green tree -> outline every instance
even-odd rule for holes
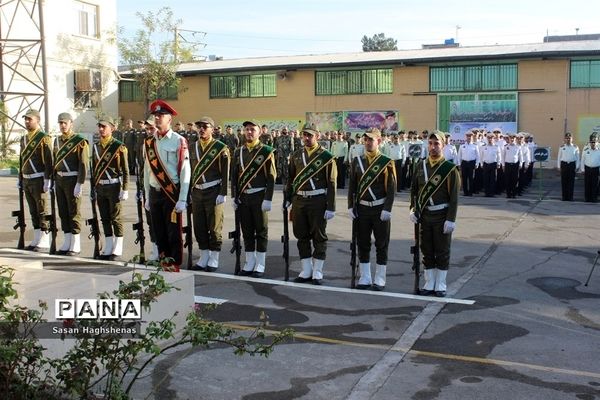
[[[124,67],[128,69],[128,73],[139,84],[145,109],[148,109],[148,104],[169,88],[179,87],[180,80],[176,73],[178,65],[182,62],[191,61],[196,46],[192,44],[179,42],[177,31],[183,20],[174,18],[173,11],[168,7],[164,7],[154,13],[150,11],[145,14],[139,12],[135,14],[140,20],[142,28],[138,30],[132,38],[123,37],[124,28],[120,27],[118,47]]]
[[[374,51],[389,51],[398,50],[397,45],[397,40],[390,38],[385,37],[384,33],[375,34],[373,37],[367,37],[365,34],[361,40],[363,51],[367,52]]]

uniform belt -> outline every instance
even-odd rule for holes
[[[296,193],[298,196],[305,197],[310,197],[319,195],[324,194],[327,192],[326,189],[315,189],[317,190],[305,191],[299,191]]]
[[[57,171],[57,175],[62,176],[60,177],[71,176],[76,176],[79,174],[78,171]]]
[[[447,203],[444,203],[440,204],[431,206],[427,206],[426,209],[429,211],[437,211],[445,209],[449,207],[449,204]]]
[[[221,179],[217,179],[219,180],[216,180],[208,182],[201,184],[194,185],[194,188],[197,189],[203,190],[206,189],[219,185],[221,183]]]
[[[26,179],[30,179],[42,177],[44,176],[44,172],[36,172],[38,173],[28,174],[23,174],[22,177]]]
[[[360,200],[359,204],[362,205],[370,207],[373,207],[378,206],[384,204],[385,200],[385,198],[381,198],[373,201],[370,201]]]
[[[256,193],[262,191],[266,189],[265,187],[260,187],[258,188],[251,188],[246,190],[245,189],[243,193],[246,194],[251,194]]]
[[[113,178],[111,179],[100,180],[97,182],[101,185],[106,185],[111,184],[120,183],[120,179],[118,178]]]

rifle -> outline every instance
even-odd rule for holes
[[[584,286],[586,286],[587,287],[589,282],[591,278],[600,256],[600,250],[598,250],[597,255],[593,264],[592,268],[586,281]]]
[[[414,272],[414,294],[420,294],[420,276],[421,272],[420,267],[420,223],[416,223],[418,224],[414,224],[414,245],[410,249],[410,253],[413,254],[413,262],[412,269]]]
[[[353,204],[353,212],[355,217],[352,221],[352,239],[350,244],[351,256],[350,264],[351,268],[351,288],[356,288],[356,280],[358,264],[357,261],[357,238],[358,230],[357,223],[358,225],[357,214],[357,207],[356,205],[358,196],[357,196],[356,192],[352,194],[354,199]]]
[[[16,223],[13,227],[14,230],[19,229],[19,238],[17,248],[20,249],[24,249],[24,237],[26,225],[24,215],[24,192],[23,188],[22,165],[22,158],[20,154],[19,161],[19,172],[18,176],[19,184],[19,210],[12,211],[12,217],[16,217]]]
[[[92,213],[92,218],[86,220],[86,225],[90,226],[90,232],[88,236],[89,239],[94,239],[94,247],[93,258],[97,260],[100,256],[100,236],[98,218],[96,206],[96,190],[94,184],[94,168],[93,153],[91,159],[90,182],[90,197]]]
[[[232,185],[231,183],[232,194],[233,200],[237,206],[234,213],[235,221],[235,230],[228,233],[228,238],[232,240],[232,247],[230,251],[233,254],[235,251],[236,258],[234,274],[239,276],[241,268],[240,262],[241,260],[241,217],[239,209],[239,202],[238,183],[239,175],[236,166],[234,166],[232,175],[231,179]]]
[[[51,235],[49,254],[56,254],[56,239],[57,235],[56,212],[56,207],[55,180],[55,176],[54,165],[53,170],[50,179],[50,202],[51,212],[49,216],[47,216],[49,222],[49,226]]]
[[[288,200],[286,189],[288,179],[287,162],[287,158],[285,158],[282,168],[283,200],[283,234],[281,237],[281,241],[283,245],[283,252],[282,256],[284,260],[285,264],[285,272],[284,277],[285,281],[289,281],[289,225],[288,227],[289,216],[287,204]]]
[[[184,247],[188,249],[187,264],[187,269],[191,271],[192,265],[193,251],[192,242],[193,244],[192,231],[192,225],[193,227],[192,218],[192,207],[191,194],[192,188],[190,187],[188,192],[187,201],[186,216],[186,220],[187,226],[183,228],[185,234],[185,238]]]
[[[136,233],[136,238],[134,243],[140,245],[139,259],[138,260],[140,264],[145,264],[145,252],[144,247],[145,247],[144,224],[143,216],[144,212],[144,191],[143,184],[141,181],[139,171],[136,175],[136,187],[137,191],[136,202],[137,207],[138,221],[131,226]]]

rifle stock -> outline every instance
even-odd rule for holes
[[[286,190],[287,184],[287,158],[281,171],[284,171],[282,182],[283,186],[283,208],[282,206],[283,214],[283,234],[281,238],[281,241],[283,245],[283,252],[282,256],[284,260],[285,265],[285,269],[284,276],[285,281],[289,281],[289,223],[289,214],[287,204],[289,200],[288,199]]]
[[[232,241],[232,248],[229,253],[234,253],[235,251],[236,258],[234,274],[239,276],[241,268],[241,237],[240,239],[241,231],[241,218],[239,209],[239,205],[236,209],[234,214],[235,218],[235,230],[230,232],[228,236]],[[235,196],[234,200],[238,205],[238,198]]]
[[[90,175],[90,197],[92,213],[92,218],[86,220],[86,225],[90,226],[90,232],[87,238],[94,240],[94,247],[93,258],[98,259],[100,255],[100,236],[98,218],[96,204],[96,190],[94,184],[94,168],[93,155],[92,157]]]
[[[13,211],[12,216],[17,218],[13,229],[19,229],[19,237],[17,247],[19,249],[25,249],[24,241],[25,229],[26,227],[24,215],[24,192],[23,188],[22,165],[22,158],[20,155],[19,160],[19,172],[18,176],[19,182],[19,210]]]
[[[56,210],[55,177],[54,166],[53,171],[51,176],[50,187],[50,201],[51,213],[49,217],[49,225],[51,237],[50,245],[49,254],[56,254],[56,241],[57,233],[56,214]]]
[[[420,223],[416,223],[418,224],[414,224],[414,245],[410,247],[410,251],[413,256],[413,262],[412,269],[414,272],[414,289],[413,287],[414,294],[420,294],[420,272],[421,274],[420,265],[420,230]]]
[[[145,259],[145,246],[144,223],[143,217],[144,211],[144,190],[143,185],[141,181],[140,175],[138,170],[136,177],[136,187],[137,191],[136,202],[137,207],[138,221],[133,224],[133,229],[136,233],[136,238],[134,242],[135,244],[139,244],[140,249],[139,252],[139,263],[144,264],[146,260]]]
[[[185,236],[185,240],[184,247],[187,248],[187,269],[191,270],[192,267],[193,249],[192,224],[193,226],[192,217],[192,213],[191,188],[188,193],[186,213],[186,222],[187,226],[184,229]]]

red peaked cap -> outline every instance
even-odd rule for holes
[[[167,103],[163,100],[157,99],[150,104],[150,113],[153,114],[170,114],[174,116],[178,115],[175,109],[174,109]]]

